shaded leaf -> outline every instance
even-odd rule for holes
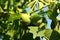
[[[56,31],[53,30],[49,40],[60,40],[60,34]]]
[[[33,34],[31,33],[28,33],[24,34],[21,40],[33,40]]]
[[[17,19],[20,19],[20,14],[16,14],[18,13],[10,15],[10,17],[8,19],[9,22]]]

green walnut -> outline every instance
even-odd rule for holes
[[[38,21],[40,19],[40,15],[38,14],[32,14],[31,16],[31,20],[34,21]]]
[[[38,14],[31,14],[31,22],[36,25],[37,21],[40,20],[40,15]]]
[[[21,14],[21,23],[25,24],[26,25],[30,24],[30,15],[26,14]]]

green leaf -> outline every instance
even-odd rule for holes
[[[33,38],[35,39],[37,36],[44,36],[44,30],[43,31],[40,31],[38,32],[38,27],[37,26],[31,26],[29,27],[30,31],[28,32],[33,33]],[[38,33],[37,32],[38,32]]]
[[[60,35],[57,31],[53,30],[52,32],[49,40],[60,40]]]
[[[44,37],[47,39],[49,39],[52,33],[52,30],[50,29],[46,29],[44,33]]]
[[[10,15],[10,18],[9,16],[8,21],[12,21],[18,19],[20,19],[20,14],[16,14],[18,13]]]
[[[36,1],[34,1],[30,2],[27,6],[28,7],[32,7],[35,2]]]
[[[7,9],[8,4],[8,0],[7,2],[6,0],[4,9]]]
[[[60,40],[60,35],[57,31],[49,29],[46,29],[44,33],[44,37],[49,40]]]
[[[22,40],[33,40],[33,34],[31,33],[27,33],[22,36]]]
[[[44,7],[44,4],[42,2],[38,2],[39,6],[38,4],[38,9],[40,9]]]
[[[29,27],[30,31],[28,32],[33,33],[33,38],[37,37],[37,35],[38,27],[34,27],[33,26]]]
[[[7,31],[6,35],[8,35],[12,37],[14,36],[15,30],[11,29],[12,30]]]

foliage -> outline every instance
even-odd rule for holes
[[[45,38],[47,39],[45,40],[60,40],[60,27],[59,29],[60,25],[60,18],[56,16],[58,16],[60,12],[60,2],[57,0],[48,0],[50,1],[46,0],[0,0],[0,38],[2,38],[2,40],[40,40],[40,37]],[[52,20],[51,25],[51,29],[48,29],[47,27],[47,23],[48,25],[47,21],[46,14],[49,18],[50,19]],[[44,7],[45,8],[48,7],[48,10],[46,11],[44,11]],[[28,9],[26,12],[26,8],[31,8],[28,12]]]

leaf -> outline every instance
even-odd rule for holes
[[[12,30],[7,31],[6,35],[8,35],[12,37],[14,36],[15,30],[11,29]]]
[[[16,14],[18,13],[10,15],[10,17],[8,19],[9,22],[17,19],[20,19],[20,14]]]
[[[16,0],[14,1],[19,2],[21,0]]]
[[[38,23],[42,23],[42,19],[41,19],[36,22]]]
[[[57,13],[60,13],[59,9],[57,9]]]
[[[42,2],[38,2],[39,6],[38,4],[38,9],[40,9],[44,7],[44,4]]]
[[[52,32],[49,40],[60,40],[60,35],[57,31],[53,30]]]
[[[0,13],[4,11],[3,10],[0,6]]]
[[[22,8],[24,8],[26,3],[30,1],[28,0],[20,0],[22,4],[21,7]]]
[[[57,4],[59,9],[60,9],[60,3]]]
[[[57,5],[53,2],[49,5],[51,6],[47,6],[49,7],[49,11],[46,13],[48,13],[48,17],[53,20],[55,20],[57,15],[58,15],[57,10]],[[54,15],[54,16],[53,17],[53,15]]]
[[[28,7],[32,7],[32,5],[36,2],[34,1],[30,2],[27,6]]]
[[[4,1],[2,0],[0,0],[2,5],[3,3],[4,5]]]
[[[57,5],[53,2],[52,2],[49,7],[49,11],[46,13],[48,13],[48,17],[52,20],[51,27],[51,29],[54,29],[57,24],[56,17],[58,16],[57,9]],[[53,7],[53,5],[54,5],[54,6]]]
[[[6,0],[4,9],[7,9],[8,4],[8,0],[7,2]]]
[[[17,8],[17,11],[21,12],[19,13],[23,12],[23,9],[19,8]]]
[[[49,40],[59,40],[60,39],[60,35],[57,31],[49,29],[47,29],[47,31],[46,29],[44,34],[45,36],[44,37]]]
[[[29,27],[30,31],[28,32],[33,33],[33,38],[35,39],[37,36],[44,36],[44,31],[40,31],[38,32],[38,27],[37,26],[31,26]],[[37,32],[38,32],[38,33]]]
[[[23,35],[22,40],[33,40],[33,34],[31,33],[27,33]]]
[[[52,33],[52,30],[50,29],[46,29],[44,33],[44,37],[47,39],[49,39]]]
[[[59,22],[58,22],[54,30],[58,32],[59,33],[60,33]]]
[[[41,30],[44,30],[46,28],[47,24],[45,23],[41,23],[39,27],[40,27]]]
[[[40,40],[40,37],[36,37],[35,40]]]
[[[43,0],[48,3],[52,2],[52,0]]]
[[[51,29],[54,29],[56,27],[57,23],[57,21],[56,20],[52,20],[51,25]]]
[[[56,17],[57,21],[60,21],[60,17]]]
[[[32,6],[30,8],[32,9],[28,12],[26,13],[30,15],[32,11],[33,13],[34,8],[35,10],[36,5],[36,1],[33,1],[33,4],[29,5]]]
[[[37,34],[37,36],[44,36],[44,34],[45,30],[40,30]]]
[[[33,34],[33,38],[35,38],[37,35],[38,27],[32,27],[34,26],[28,28],[31,30],[29,32]]]

